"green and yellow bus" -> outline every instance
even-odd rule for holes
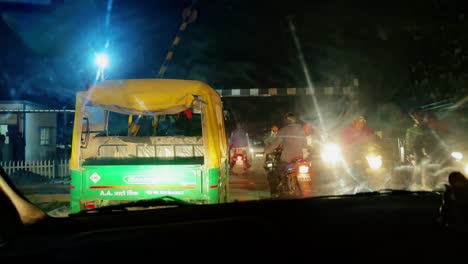
[[[71,213],[131,201],[169,196],[193,203],[213,203],[226,202],[228,198],[228,179],[227,142],[222,104],[219,94],[207,84],[197,81],[162,79],[133,79],[131,80],[107,80],[99,83],[85,91],[77,93],[74,123],[71,162]]]

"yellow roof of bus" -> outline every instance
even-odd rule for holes
[[[216,91],[206,84],[202,82],[190,80],[158,79],[130,79],[128,80],[108,80],[97,83],[95,86],[90,87],[88,91],[79,92],[78,95],[83,103],[90,103],[94,105],[107,106],[114,106],[123,109],[139,112],[178,112],[187,108],[191,105],[194,99],[194,95],[202,95],[219,96]]]

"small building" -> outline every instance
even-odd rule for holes
[[[57,123],[57,112],[48,110],[45,106],[27,101],[0,101],[0,134],[5,135],[5,143],[2,147],[2,161],[15,160],[40,160],[55,159],[56,153]]]

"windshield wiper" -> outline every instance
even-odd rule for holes
[[[163,197],[148,199],[139,200],[131,202],[113,205],[110,205],[96,208],[82,211],[81,211],[72,215],[79,215],[91,213],[113,212],[116,211],[129,211],[130,208],[136,208],[141,207],[145,208],[160,206],[162,207],[169,206],[171,207],[176,206],[178,207],[183,206],[193,205],[194,204],[189,202],[170,196],[163,196]]]

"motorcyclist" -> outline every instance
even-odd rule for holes
[[[266,147],[273,142],[273,141],[276,137],[279,129],[277,125],[272,125],[272,126],[269,133],[266,136],[265,134],[264,141],[265,147]]]
[[[248,153],[249,153],[248,148],[249,144],[248,133],[244,130],[243,125],[242,123],[238,122],[236,126],[237,126],[235,130],[231,133],[230,139],[230,143],[229,147],[231,154],[230,164],[232,169],[234,167],[235,163],[232,159],[235,153],[235,151],[239,151],[243,154],[246,159],[246,167],[250,167],[250,159]]]
[[[273,190],[277,184],[277,181],[275,175],[273,175],[277,165],[277,163],[279,160],[279,156],[281,153],[281,146],[279,146],[271,153],[265,154],[264,165],[264,170],[265,168],[267,174],[267,178],[270,188],[270,190]],[[270,131],[266,131],[264,137],[264,150],[274,141],[278,133],[279,129],[277,125],[272,125],[270,129]],[[270,194],[274,195],[273,192]]]
[[[362,166],[366,163],[365,158],[369,153],[381,153],[379,151],[382,147],[382,143],[380,139],[367,124],[367,119],[364,115],[360,115],[357,119],[353,120],[351,124],[342,131],[341,138],[341,146],[344,157],[346,159],[352,170],[358,172],[357,175],[365,176]]]
[[[278,133],[274,140],[265,149],[265,154],[269,154],[276,150],[280,145],[282,149],[280,159],[273,175],[274,179],[278,184],[274,184],[271,187],[272,196],[276,196],[279,194],[279,183],[286,184],[285,173],[287,165],[297,159],[303,158],[303,150],[307,144],[303,127],[298,122],[296,115],[290,112],[283,117],[286,125],[278,130]]]
[[[313,132],[313,128],[311,124],[309,123],[305,123],[303,126],[304,131],[306,139],[307,145],[307,147],[304,152],[304,158],[307,158],[311,156],[312,155],[316,145],[317,145],[317,139],[314,137]]]
[[[420,111],[414,111],[410,113],[411,118],[413,119],[414,125],[406,130],[405,141],[405,150],[407,154],[407,159],[411,162],[418,164],[425,158],[434,158],[438,147],[439,141],[435,131],[429,127],[427,120],[426,114]]]
[[[313,144],[312,129],[312,125],[309,123],[305,123],[303,127],[304,128],[305,136],[306,134],[307,145],[312,146]]]
[[[341,142],[344,148],[350,148],[364,144],[368,143],[370,140],[375,139],[375,136],[373,130],[367,126],[367,118],[361,114],[357,119],[353,120],[352,123],[343,130],[341,136],[342,142]]]
[[[278,132],[279,129],[277,125],[272,125],[271,129],[269,133],[265,134],[264,139],[264,149],[265,149],[274,141],[277,136]],[[278,146],[273,153],[270,153],[266,154],[265,152],[265,164],[271,162],[276,159],[279,154],[281,150],[280,151],[281,146]]]

